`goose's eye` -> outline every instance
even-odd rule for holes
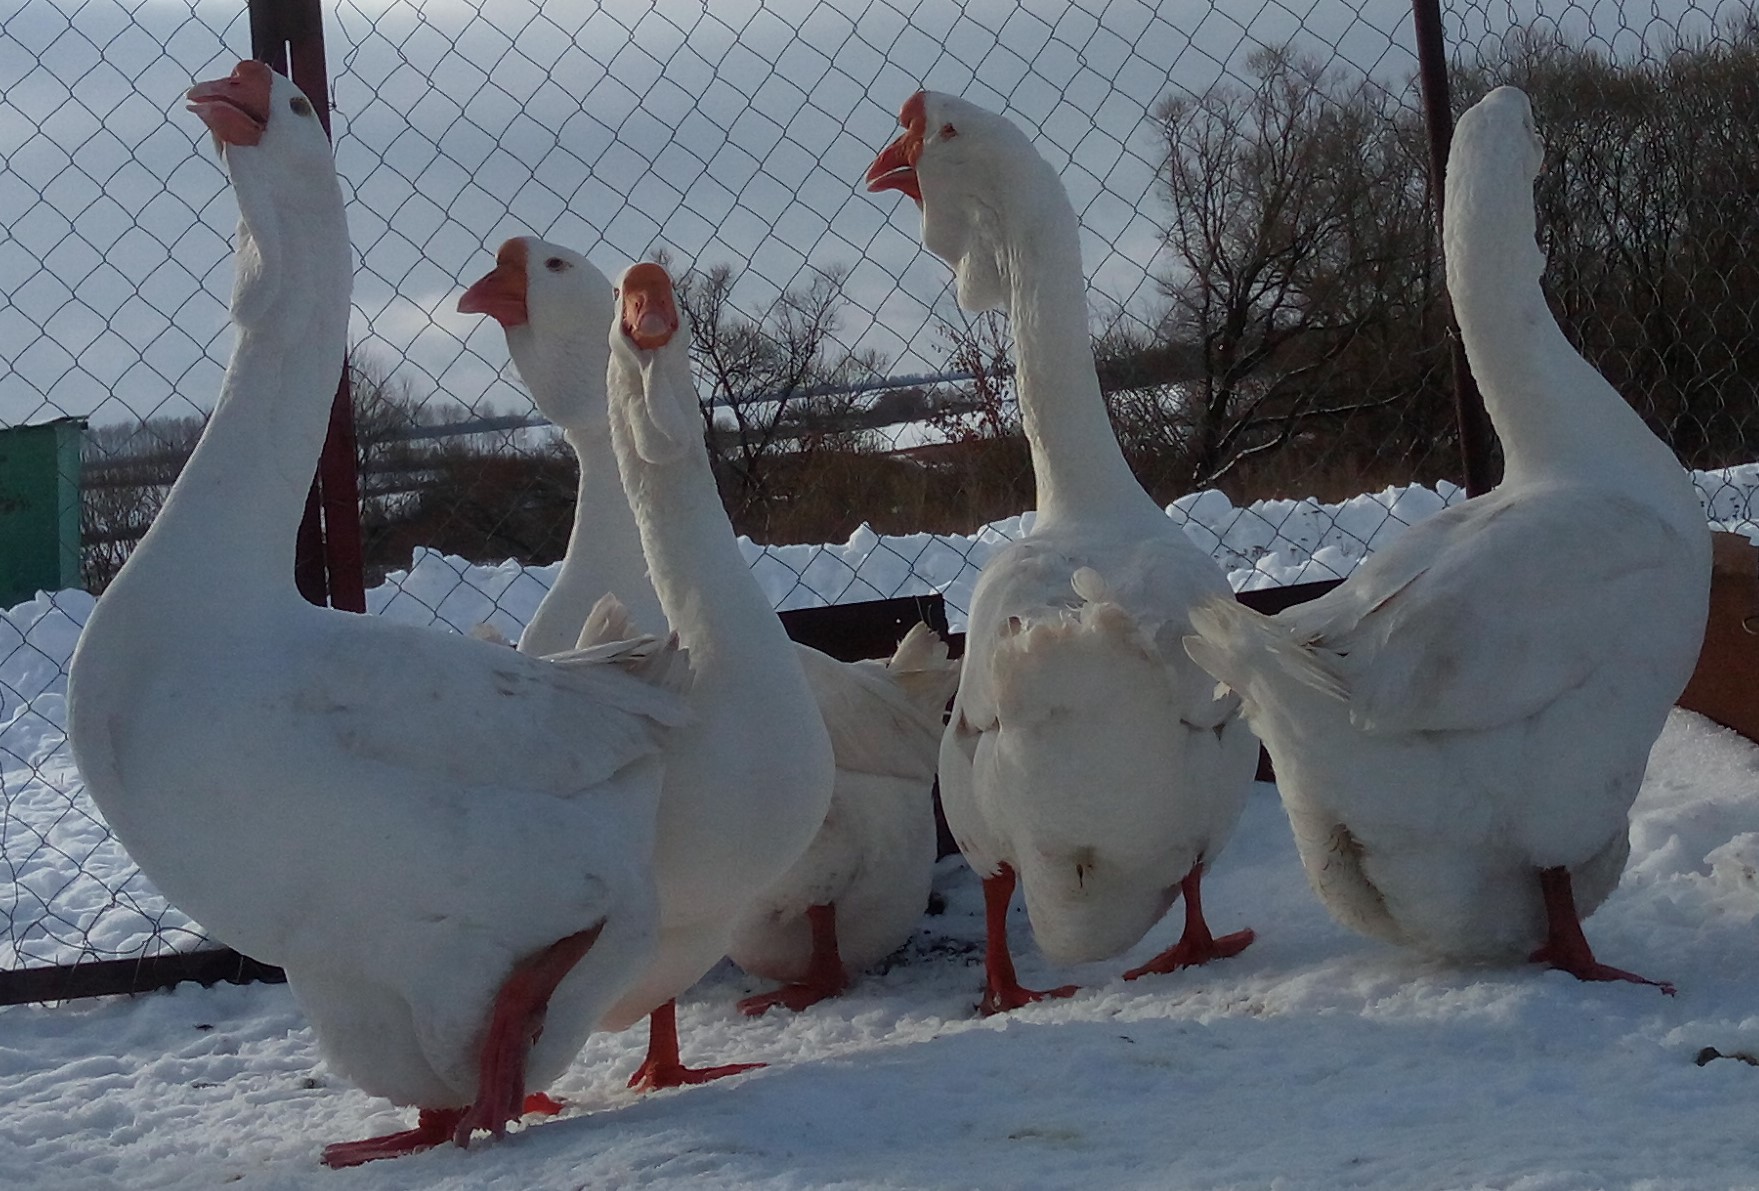
[[[951,123],[945,123],[939,133],[940,139],[945,140],[952,139],[958,135],[957,128]]]
[[[546,260],[545,265],[547,269],[553,272],[560,273],[568,268],[568,262],[559,257],[551,257]]]
[[[289,105],[291,109],[295,114],[303,117],[313,115],[313,108],[309,101],[303,96],[295,96],[290,98]]]

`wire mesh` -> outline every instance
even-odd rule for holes
[[[956,628],[981,561],[1026,524],[1034,492],[1012,393],[1006,321],[958,312],[945,266],[921,249],[910,204],[860,186],[905,97],[924,84],[1008,113],[1061,172],[1080,218],[1098,365],[1121,443],[1145,485],[1247,587],[1342,575],[1399,528],[1462,496],[1447,376],[1445,298],[1432,218],[1407,0],[993,2],[754,0],[483,0],[438,6],[399,0],[342,0],[326,7],[337,154],[359,266],[350,334],[371,612],[419,623],[517,633],[552,577],[574,514],[573,457],[518,384],[497,326],[453,307],[504,237],[534,233],[582,252],[607,272],[662,252],[681,270],[698,335],[699,386],[725,498],[755,571],[779,608],[942,590]],[[190,81],[225,73],[250,42],[244,4],[26,1],[1,23],[0,192],[0,429],[84,417],[83,587],[98,593],[150,521],[200,429],[228,354],[233,204],[203,129],[177,109]],[[1695,467],[1713,519],[1750,525],[1759,231],[1759,34],[1738,0],[1482,0],[1446,14],[1460,106],[1497,80],[1528,86],[1554,152],[1539,194],[1552,293],[1566,328]],[[0,968],[184,948],[201,936],[135,874],[82,794],[62,737],[66,662],[92,597],[52,585],[0,615]]]

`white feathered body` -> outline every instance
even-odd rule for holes
[[[294,542],[345,351],[352,259],[328,141],[309,108],[289,107],[293,84],[274,76],[272,114],[260,146],[224,150],[243,215],[232,311],[239,337],[213,417],[158,517],[93,611],[72,659],[68,690],[70,739],[89,793],[139,867],[172,902],[239,951],[284,967],[331,1065],[370,1093],[435,1110],[474,1102],[481,1041],[497,990],[518,960],[603,922],[601,937],[558,990],[527,1070],[528,1087],[549,1082],[574,1055],[605,1002],[635,975],[654,940],[656,911],[651,859],[664,733],[684,719],[682,655],[646,646],[606,645],[564,665],[535,660],[477,640],[310,606],[294,591]]]
[[[1339,921],[1378,938],[1460,958],[1516,958],[1534,950],[1546,936],[1537,870],[1564,865],[1571,871],[1578,913],[1586,918],[1616,887],[1628,852],[1627,815],[1669,706],[1688,680],[1702,632],[1708,559],[1699,560],[1696,541],[1639,504],[1607,491],[1505,488],[1434,515],[1369,560],[1347,583],[1321,599],[1271,618],[1221,605],[1200,612],[1198,657],[1244,698],[1247,715],[1276,761],[1277,781],[1310,883]]]
[[[1220,570],[1174,524],[1151,508],[1148,517],[1111,526],[1083,525],[1068,532],[1041,527],[989,560],[973,594],[964,673],[941,751],[941,790],[947,821],[975,870],[988,876],[1005,862],[1019,873],[1036,940],[1050,959],[1066,964],[1110,957],[1130,947],[1164,914],[1192,866],[1221,852],[1241,811],[1259,750],[1231,695],[1217,696],[1215,682],[1186,658],[1180,641],[1189,631],[1188,608],[1201,598],[1230,598]]]
[[[1704,632],[1710,571],[1710,537],[1692,483],[1674,455],[1564,337],[1542,296],[1531,187],[1543,157],[1524,95],[1499,87],[1460,119],[1448,172],[1445,238],[1449,286],[1469,360],[1503,444],[1506,466],[1500,487],[1416,524],[1323,598],[1268,619],[1219,602],[1196,612],[1191,654],[1236,691],[1269,750],[1309,879],[1338,919],[1371,935],[1449,956],[1510,958],[1529,954],[1546,936],[1538,870],[1568,867],[1578,914],[1584,917],[1616,887],[1628,850],[1627,815],[1668,709],[1690,677]]]
[[[691,654],[691,722],[669,738],[654,853],[661,903],[661,934],[653,961],[603,1018],[606,1028],[623,1029],[686,990],[727,953],[735,916],[773,884],[806,850],[828,810],[835,772],[830,740],[792,644],[740,553],[710,472],[687,353],[688,322],[674,340],[656,351],[640,356],[615,328],[609,382],[614,450],[657,596],[667,620]]]
[[[732,949],[762,975],[792,965],[796,939],[807,948],[806,906],[841,892],[839,929],[846,956],[860,965],[889,953],[906,937],[924,906],[935,852],[931,791],[942,712],[958,673],[939,640],[924,626],[901,644],[891,667],[881,662],[846,664],[804,645],[790,647],[828,731],[837,769],[831,807],[814,842],[746,917],[759,923],[740,930]],[[560,572],[519,641],[521,652],[542,654],[571,646],[589,607],[606,590],[618,593],[638,626],[654,633],[671,631],[651,578],[641,535],[614,449],[605,373],[612,354],[602,331],[613,321],[612,283],[587,262],[561,246],[530,239],[523,255],[566,263],[564,272],[534,272],[524,280],[527,323],[506,329],[509,348],[538,406],[564,430],[579,462],[576,515]],[[719,808],[743,807],[749,822],[726,820],[707,831],[691,831],[689,802],[674,817],[667,871],[677,966],[662,962],[646,996],[656,999],[717,946],[712,923],[693,930],[692,915],[723,920],[751,880],[752,860],[773,848],[775,805],[764,805],[787,791],[763,780],[740,784],[726,771],[721,785],[744,794],[732,799],[707,784],[700,792],[712,818]],[[664,523],[674,536],[683,520],[702,520],[729,572],[745,569],[720,538],[731,538],[724,520],[675,493],[663,495],[647,484],[652,499],[669,501]],[[729,686],[724,698],[728,716],[787,719],[786,704]],[[790,767],[789,745],[756,747],[750,732],[722,752],[721,765],[736,766],[747,751]],[[718,672],[740,679],[739,663],[723,663],[727,649],[697,648],[707,673],[699,698],[714,690]],[[729,858],[740,871],[723,875],[736,883],[716,890],[696,852]],[[740,605],[752,603],[748,575],[728,574]],[[688,603],[675,593],[674,605],[701,611],[708,594]],[[766,635],[779,635],[765,603]]]
[[[1038,945],[1056,963],[1113,957],[1133,944],[1164,914],[1195,865],[1215,859],[1240,814],[1258,750],[1232,696],[1223,696],[1181,650],[1193,601],[1229,595],[1225,574],[1159,508],[1132,474],[1110,423],[1094,362],[1077,217],[1057,173],[1011,121],[951,96],[922,91],[899,114],[908,132],[874,164],[889,177],[909,172],[921,207],[923,244],[954,268],[959,305],[966,310],[1006,308],[1014,340],[1014,387],[1033,466],[1038,515],[1028,536],[989,559],[973,593],[960,688],[941,748],[940,786],[947,821],[974,869],[989,877],[1005,862],[1017,873]]]
[[[780,981],[803,979],[813,947],[806,911],[814,905],[835,904],[839,953],[846,969],[859,970],[889,955],[909,938],[927,905],[937,845],[932,793],[945,706],[957,683],[958,667],[931,629],[919,623],[905,636],[890,660],[847,663],[802,646],[802,666],[830,735],[837,766],[830,807],[813,842],[781,879],[747,909],[736,925],[728,955],[750,973]]]
[[[578,1050],[602,1006],[633,977],[654,940],[656,913],[651,861],[662,730],[684,719],[681,699],[603,660],[550,664],[467,638],[311,607],[292,594],[256,606],[241,592],[234,608],[161,588],[150,571],[123,571],[94,611],[76,652],[68,693],[75,754],[91,794],[132,857],[168,898],[219,938],[255,958],[284,966],[331,1064],[370,1093],[432,1109],[473,1101],[478,1044],[496,989],[518,959],[604,921],[602,936],[558,990],[528,1072],[532,1087],[551,1081]]]

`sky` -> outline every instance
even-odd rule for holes
[[[1238,5],[1182,0],[812,2],[808,0],[549,0],[342,0],[324,5],[339,160],[359,260],[352,334],[414,386],[475,407],[526,413],[496,328],[451,310],[461,286],[487,270],[500,239],[534,231],[582,251],[609,273],[664,247],[683,263],[732,263],[743,275],[735,296],[750,314],[823,268],[849,268],[843,344],[882,352],[892,373],[935,371],[944,363],[931,316],[953,317],[948,269],[919,249],[914,208],[895,193],[867,196],[860,183],[868,161],[896,134],[895,110],[919,84],[964,95],[1016,118],[1063,175],[1083,224],[1085,263],[1094,294],[1146,311],[1153,303],[1161,203],[1153,182],[1158,143],[1146,116],[1169,91],[1202,89],[1256,46],[1288,40],[1388,80],[1413,69],[1407,0],[1274,0]],[[225,315],[235,208],[204,131],[179,100],[193,80],[224,74],[249,47],[243,4],[189,0],[25,0],[0,19],[0,426],[75,414],[106,422],[194,412],[211,404],[231,341]],[[1449,15],[1451,39],[1466,41],[1552,11],[1585,34],[1629,50],[1641,29],[1687,1],[1486,0]],[[1691,12],[1733,11],[1737,0],[1700,0]]]

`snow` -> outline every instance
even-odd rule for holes
[[[760,985],[723,963],[679,1005],[687,1062],[767,1061],[768,1068],[712,1085],[638,1098],[623,1088],[646,1040],[640,1029],[595,1037],[556,1087],[565,1114],[467,1153],[450,1148],[334,1174],[316,1166],[321,1145],[411,1123],[328,1072],[286,987],[255,985],[0,1009],[0,1187],[349,1188],[806,1187],[1573,1188],[1758,1186],[1759,1069],[1733,1059],[1695,1063],[1702,1048],[1759,1054],[1759,747],[1694,715],[1676,711],[1657,746],[1632,821],[1633,852],[1622,886],[1587,926],[1601,959],[1679,984],[1676,999],[1632,985],[1588,985],[1532,967],[1454,967],[1368,941],[1333,924],[1306,887],[1274,789],[1260,785],[1205,888],[1213,929],[1257,928],[1259,941],[1233,961],[1127,984],[1117,975],[1167,945],[1174,923],[1163,923],[1127,957],[1068,970],[1044,965],[1017,910],[1016,957],[1027,984],[1083,983],[1079,995],[987,1021],[975,1017],[983,923],[978,885],[956,856],[942,861],[935,883],[941,904],[903,950],[837,1002],[748,1022],[731,1006]],[[12,928],[2,966],[190,945],[200,936],[134,872],[81,792],[63,741],[65,666],[92,599],[62,591],[0,613],[0,897]],[[1237,509],[1218,493],[1195,494],[1168,510],[1228,566],[1239,589],[1342,574],[1409,523],[1461,497],[1448,487],[1391,489],[1332,506],[1284,500]],[[779,608],[940,589],[957,628],[978,567],[1026,524],[1015,518],[965,537],[881,536],[863,528],[841,545],[746,550]],[[426,551],[369,597],[376,614],[463,630],[485,620],[513,635],[535,607],[554,568],[484,567]],[[1751,503],[1759,465],[1698,475],[1712,518],[1758,539]]]
[[[1417,485],[1393,487],[1328,506],[1309,499],[1263,501],[1237,509],[1222,492],[1212,490],[1181,497],[1166,512],[1227,569],[1237,590],[1343,577],[1369,553],[1370,543],[1384,547],[1409,525],[1465,496],[1461,488],[1443,480],[1435,489]],[[763,546],[741,538],[744,555],[777,610],[940,592],[945,596],[951,628],[961,632],[973,584],[987,559],[1031,527],[1031,512],[983,526],[970,535],[881,535],[862,524],[844,544]],[[438,623],[463,631],[483,621],[512,638],[535,610],[555,572],[554,567],[524,568],[513,562],[484,568],[426,549],[418,550],[409,571],[394,574],[369,595],[369,611],[416,624]]]
[[[979,886],[956,856],[942,861],[936,884],[945,902],[903,951],[839,1001],[748,1022],[732,1006],[760,985],[723,964],[682,1001],[679,1022],[687,1061],[767,1061],[765,1069],[707,1086],[638,1097],[622,1088],[645,1042],[642,1029],[595,1037],[553,1091],[568,1102],[563,1115],[466,1153],[449,1148],[333,1174],[316,1165],[321,1145],[410,1123],[328,1072],[285,986],[182,988],[169,994],[0,1009],[0,1186],[40,1188],[464,1188],[1147,1187],[1170,1188],[1710,1188],[1754,1185],[1759,1070],[1731,1059],[1695,1065],[1699,1050],[1758,1051],[1758,891],[1750,865],[1729,855],[1728,841],[1759,839],[1759,748],[1691,713],[1676,712],[1658,746],[1633,821],[1634,854],[1624,884],[1587,927],[1602,957],[1679,983],[1675,999],[1634,985],[1590,985],[1531,967],[1454,968],[1360,938],[1333,924],[1307,890],[1274,789],[1259,785],[1205,896],[1216,931],[1256,926],[1259,940],[1236,960],[1127,984],[1117,974],[1170,942],[1170,922],[1121,960],[1054,972],[1038,959],[1016,911],[1021,978],[1040,987],[1074,978],[1088,987],[1074,997],[986,1021],[975,1016],[982,928]]]

